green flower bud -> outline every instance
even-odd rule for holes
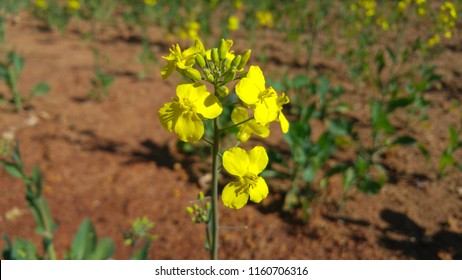
[[[236,70],[231,69],[227,72],[226,73],[224,77],[224,82],[226,83],[230,82],[234,80],[236,76]]]
[[[199,192],[198,197],[199,200],[205,199],[203,198],[205,197],[203,192]]]
[[[202,79],[202,77],[199,71],[191,67],[186,69],[186,76],[196,81],[198,81]]]
[[[240,56],[242,56],[241,60],[237,68],[240,70],[244,68],[248,61],[250,57],[251,51],[249,48],[248,50],[244,51],[244,53]]]
[[[236,55],[238,56],[235,56],[231,63],[231,68],[238,68],[239,65],[241,61],[242,56],[240,55]]]
[[[213,48],[211,51],[211,60],[214,62],[219,62],[219,57],[218,50],[217,48]]]
[[[206,81],[210,83],[213,83],[215,79],[213,75],[209,73],[209,74],[206,75]]]
[[[202,68],[204,68],[206,64],[206,63],[203,56],[201,54],[197,54],[195,57],[195,60],[198,65]]]
[[[229,94],[229,90],[226,86],[222,85],[224,86],[220,86],[217,90],[218,95],[221,97],[225,97]]]
[[[193,208],[191,207],[186,207],[186,211],[191,214],[194,212]]]
[[[205,221],[206,223],[207,219],[206,215],[202,215],[201,218],[204,223]]]

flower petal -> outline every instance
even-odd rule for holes
[[[248,172],[249,162],[249,157],[246,151],[238,147],[234,147],[224,152],[223,157],[223,166],[227,172],[233,175],[240,177],[246,176]]]
[[[264,98],[264,100],[256,104],[254,115],[256,122],[261,125],[265,125],[277,119],[279,108],[276,101],[277,101],[277,96],[272,96],[270,97]]]
[[[262,202],[261,201],[265,198],[266,198],[269,192],[268,187],[265,181],[262,177],[258,177],[258,179],[257,184],[249,189],[250,200],[256,203]]]
[[[249,151],[247,151],[249,163],[249,167],[248,171],[252,174],[257,175],[263,171],[266,167],[269,161],[268,156],[264,147],[262,146],[257,146],[255,147]]]
[[[216,96],[208,92],[204,92],[195,102],[194,104],[196,108],[196,112],[205,118],[209,119],[213,119],[217,117],[222,113],[223,109],[221,104]]]
[[[241,79],[236,86],[235,91],[236,89],[236,93],[240,99],[241,100],[245,103],[249,105],[256,104],[259,100],[259,94],[261,91],[259,87],[250,79],[246,77],[246,78]]]
[[[282,112],[282,110],[279,114],[278,119],[280,123],[282,132],[285,133],[287,133],[289,129],[289,123],[285,116]]]
[[[181,114],[181,111],[179,107],[179,103],[176,101],[172,101],[174,102],[169,102],[165,104],[159,109],[158,113],[159,119],[162,125],[167,131],[172,132],[173,130],[173,126],[176,122],[178,118]]]
[[[164,80],[168,78],[171,75],[175,68],[175,63],[169,62],[161,71],[161,75]]]
[[[242,181],[237,181],[239,182],[231,182],[227,184],[224,188],[222,192],[222,200],[224,205],[231,208],[235,209],[239,209],[246,205],[248,201],[249,197],[248,188],[244,185]]]
[[[204,126],[202,121],[195,113],[186,111],[181,113],[177,120],[173,125],[174,130],[180,139],[185,142],[191,142],[193,143],[199,141],[202,137],[204,133]]]
[[[253,82],[258,88],[260,92],[265,90],[265,79],[262,71],[260,67],[258,66],[250,66],[248,74],[246,75],[246,79],[247,78],[253,81]]]
[[[232,112],[231,117],[232,122],[235,124],[242,122],[248,119],[249,119],[248,110],[242,107],[235,107]]]

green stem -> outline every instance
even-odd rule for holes
[[[230,126],[220,129],[219,128],[219,132],[225,131],[231,129],[247,122],[253,119],[254,119],[254,117],[250,117],[252,118],[249,118],[245,120]]]
[[[218,198],[218,179],[219,157],[219,137],[220,131],[218,122],[218,118],[214,118],[214,132],[212,152],[213,159],[212,164],[212,218],[211,222],[212,238],[211,255],[211,259],[215,260],[218,259],[218,236],[219,236],[218,232],[219,228],[218,217],[218,206],[217,202]]]

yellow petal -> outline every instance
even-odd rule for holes
[[[268,187],[265,181],[262,177],[258,177],[258,179],[257,184],[249,189],[250,200],[256,203],[262,202],[261,201],[265,198],[266,198],[269,192]]]
[[[165,80],[166,79],[171,75],[175,68],[175,64],[173,63],[168,63],[161,71],[162,78]]]
[[[266,84],[264,76],[262,71],[259,66],[250,66],[248,74],[245,77],[253,81],[254,84],[258,87],[260,91],[264,91],[265,89],[265,84]]]
[[[224,152],[223,157],[223,166],[227,172],[233,175],[240,177],[245,176],[248,172],[249,162],[249,158],[247,152],[241,148],[237,147],[234,147]]]
[[[167,131],[172,132],[173,130],[173,125],[181,114],[181,109],[180,111],[178,102],[169,102],[165,104],[164,105],[164,106],[159,109],[158,113],[159,119],[162,125]]]
[[[175,133],[178,135],[179,139],[185,142],[191,142],[193,143],[199,141],[202,137],[204,133],[204,126],[202,121],[195,113],[186,111],[187,112],[182,112],[182,114],[178,117],[177,122],[173,124]]]
[[[275,95],[270,97],[264,98],[264,100],[263,101],[256,104],[254,115],[256,122],[261,125],[265,125],[277,119],[279,110],[279,108],[277,104],[277,96]]]
[[[285,116],[282,112],[282,110],[279,114],[278,119],[280,123],[282,132],[285,133],[287,133],[289,129],[289,123]]]
[[[248,156],[249,164],[248,172],[252,174],[257,175],[263,171],[266,167],[268,163],[268,156],[263,146],[256,146],[251,150],[247,152]]]
[[[261,91],[261,89],[250,79],[246,77],[246,78],[241,79],[236,86],[236,93],[240,99],[241,100],[245,103],[249,105],[257,103],[259,100],[259,95]]]
[[[231,208],[235,209],[239,209],[246,205],[248,201],[249,197],[248,188],[245,188],[245,185],[240,181],[238,182],[231,182],[227,184],[224,188],[222,192],[222,200],[224,205]]]
[[[202,95],[194,104],[196,108],[196,112],[205,118],[209,119],[213,119],[217,117],[222,113],[223,109],[221,104],[216,96],[208,92],[204,92]]]
[[[247,109],[246,109],[242,107],[235,107],[232,112],[231,117],[231,119],[235,125],[236,124],[242,122],[250,118],[248,114]]]

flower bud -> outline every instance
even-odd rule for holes
[[[217,48],[213,48],[211,51],[211,60],[214,62],[219,62],[219,57],[218,50]]]
[[[236,70],[231,69],[227,72],[226,73],[224,77],[224,82],[227,83],[233,81],[236,76]]]
[[[214,76],[210,73],[206,75],[206,81],[210,83],[213,83],[215,80]]]
[[[186,207],[186,211],[191,214],[194,212],[193,208],[191,207]]]
[[[206,63],[203,56],[201,54],[197,54],[195,57],[195,60],[198,65],[202,68],[204,68],[206,64]]]
[[[231,48],[233,44],[233,41],[231,40],[227,40],[221,39],[219,46],[219,56],[220,60],[222,60],[226,58],[227,54]]]
[[[226,86],[222,85],[224,86],[219,86],[221,87],[217,88],[217,92],[220,97],[225,97],[229,94],[229,90]]]
[[[241,57],[242,59],[241,55],[236,55],[238,56],[235,56],[231,63],[231,68],[237,68],[239,65],[241,61]]]
[[[202,77],[199,71],[191,67],[186,69],[186,76],[196,81],[198,81],[202,79]]]
[[[241,60],[237,68],[239,69],[239,70],[244,68],[248,61],[250,57],[251,51],[249,48],[248,50],[244,51],[244,52],[241,56]]]
[[[205,199],[203,198],[205,197],[203,192],[199,192],[198,197],[199,200]]]

